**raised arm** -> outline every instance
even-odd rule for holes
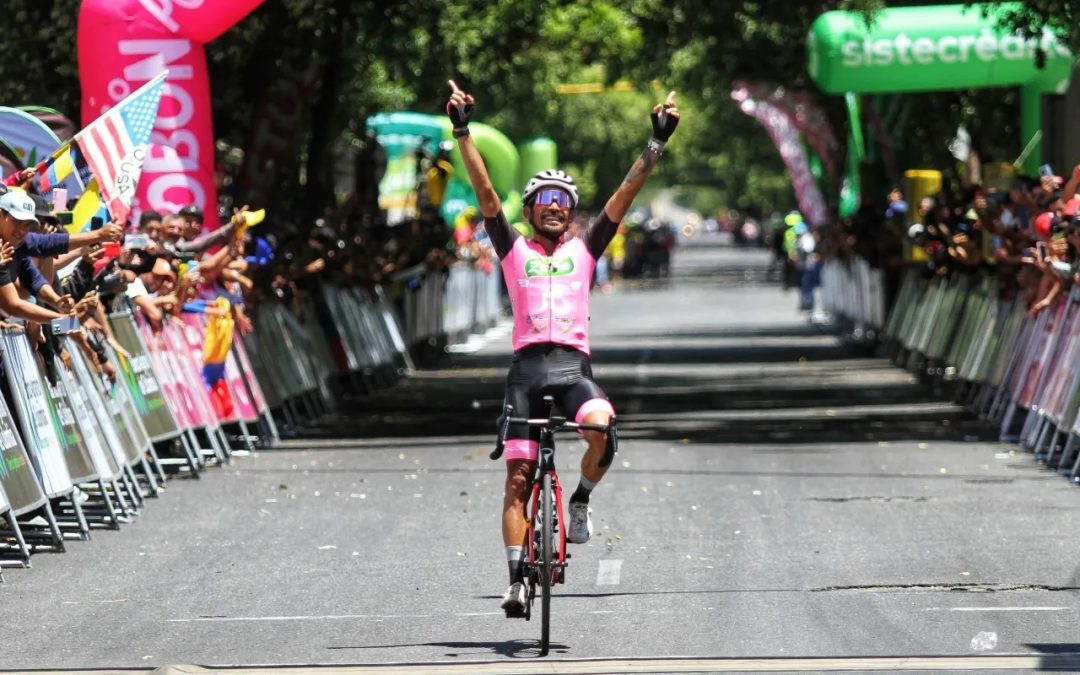
[[[481,213],[486,218],[495,218],[501,209],[501,202],[490,180],[484,161],[469,132],[468,123],[475,109],[475,101],[473,97],[459,89],[453,80],[449,80],[451,95],[446,107],[447,113],[454,126],[453,135],[457,140],[471,184],[476,194]]]
[[[630,208],[634,199],[646,182],[679,121],[679,113],[675,104],[675,91],[668,93],[665,103],[656,105],[652,112],[653,135],[648,142],[646,148],[635,162],[619,187],[606,203],[604,211],[613,223],[619,224]]]
[[[1065,201],[1069,201],[1077,194],[1077,190],[1080,185],[1080,164],[1074,167],[1072,174],[1064,186],[1062,193],[1062,197]]]

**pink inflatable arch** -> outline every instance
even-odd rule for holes
[[[82,121],[84,126],[164,69],[170,70],[137,194],[137,208],[171,212],[193,202],[205,211],[207,230],[218,227],[210,91],[203,46],[237,23],[263,0],[82,0],[78,24],[78,57],[82,94]]]

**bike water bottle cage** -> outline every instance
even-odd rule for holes
[[[570,195],[563,190],[550,188],[541,190],[536,193],[534,204],[538,206],[547,206],[552,204],[556,204],[560,207],[565,209],[572,208],[572,199]]]

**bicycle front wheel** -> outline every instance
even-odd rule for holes
[[[550,606],[553,578],[555,572],[554,557],[554,514],[552,480],[551,475],[545,473],[542,478],[541,489],[541,521],[539,549],[539,573],[542,593],[541,604],[541,633],[540,656],[547,656],[549,649]]]

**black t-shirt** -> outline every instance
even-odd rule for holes
[[[12,263],[9,262],[0,266],[0,286],[7,284],[14,283],[15,277],[15,272]]]

